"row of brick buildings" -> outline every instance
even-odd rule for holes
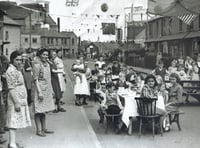
[[[189,56],[193,57],[198,53],[200,53],[200,16],[197,16],[193,22],[189,25],[185,23],[181,20],[176,17],[159,17],[149,20],[146,26],[146,39],[145,41],[147,49],[156,53],[160,51],[164,56],[169,57],[177,57],[184,56],[182,57]]]
[[[1,1],[0,4],[0,49],[1,53],[9,57],[10,53],[16,49],[20,49],[25,50],[29,48],[36,49],[42,48],[53,49],[63,49],[64,55],[70,54],[74,54],[78,52],[78,39],[76,35],[72,32],[60,32],[59,25],[59,18],[57,23],[53,20],[49,14],[49,6],[48,2],[40,3],[33,3],[17,5],[17,4],[13,2],[9,2]]]

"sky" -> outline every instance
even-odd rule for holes
[[[100,38],[99,33],[100,35],[102,31],[101,28],[101,23],[103,22],[112,23],[116,23],[116,27],[121,28],[123,28],[125,19],[124,20],[125,13],[129,13],[131,9],[126,7],[132,7],[132,3],[134,7],[141,6],[144,8],[148,7],[147,6],[147,0],[79,0],[79,2],[78,6],[74,7],[67,7],[66,5],[66,1],[68,0],[46,0],[49,1],[50,9],[50,14],[55,21],[57,21],[58,16],[59,17],[61,26],[60,27],[62,31],[73,31],[79,36],[81,36],[87,40],[88,36],[90,38],[94,38],[94,40],[96,40]],[[14,1],[18,3],[18,4],[23,3],[27,3],[34,2],[37,0],[11,0],[9,1]],[[106,12],[102,12],[101,9],[101,5],[105,2],[108,6],[108,11]],[[105,40],[111,39],[116,37],[114,36],[109,35],[108,37],[104,36]],[[119,15],[118,19],[116,19],[117,14],[118,15]]]

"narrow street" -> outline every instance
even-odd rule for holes
[[[147,132],[139,138],[138,136],[137,121],[134,121],[133,134],[129,136],[126,131],[125,131],[118,135],[114,133],[114,131],[110,128],[108,134],[105,134],[105,124],[99,124],[98,120],[99,120],[97,112],[98,104],[93,101],[89,101],[87,106],[78,107],[74,105],[73,85],[73,81],[70,80],[73,79],[72,73],[70,72],[71,66],[74,60],[65,60],[66,71],[67,75],[67,90],[64,95],[64,102],[67,103],[63,106],[67,111],[64,113],[49,113],[47,117],[48,128],[55,131],[55,133],[44,138],[39,137],[35,135],[36,129],[35,131],[34,119],[33,122],[32,127],[18,131],[17,135],[19,143],[21,143],[27,148],[114,148],[129,148],[133,147],[142,148],[157,148],[155,147],[164,148],[189,148],[187,147],[195,148],[199,148],[200,143],[199,138],[200,133],[199,126],[200,118],[199,111],[200,113],[199,103],[194,100],[191,104],[180,107],[186,113],[180,117],[182,131],[178,131],[177,127],[174,123],[173,128],[170,132],[165,133],[162,137],[160,135],[156,135],[154,139],[151,134],[152,133]],[[8,137],[8,134],[5,135]]]

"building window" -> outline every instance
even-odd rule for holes
[[[162,35],[166,35],[166,29],[165,31],[166,26],[166,22],[165,18],[163,18],[161,24],[161,33]]]
[[[28,39],[27,36],[24,40],[25,43],[28,43]]]
[[[156,25],[157,37],[159,37],[159,22],[157,20]]]
[[[199,18],[198,20],[199,22],[198,21],[199,25],[199,29],[200,27],[200,16],[199,14]]]
[[[187,25],[187,31],[190,31],[191,29],[191,25]]]
[[[72,46],[74,46],[74,38],[72,38]]]
[[[32,26],[31,29],[34,30],[35,30],[35,26]]]
[[[63,44],[67,45],[67,39],[64,40],[65,43]]]
[[[8,48],[6,48],[6,55],[8,55]]]
[[[56,40],[56,45],[58,45],[58,39],[56,37],[55,42]]]
[[[53,38],[51,38],[51,44],[53,44]]]
[[[168,18],[168,33],[171,34],[172,32],[172,17]]]
[[[149,37],[152,37],[153,33],[152,35],[153,29],[153,25],[151,24],[149,24]]]
[[[32,38],[32,42],[35,43],[37,43],[37,38]]]
[[[5,40],[7,41],[9,38],[9,34],[7,30],[5,33]]]
[[[194,28],[194,22],[191,22],[190,27],[191,30],[195,29]]]
[[[47,38],[47,44],[50,44],[50,38]]]
[[[182,32],[183,30],[183,22],[180,18],[179,20],[179,32]]]

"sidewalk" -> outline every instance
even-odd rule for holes
[[[64,95],[64,99],[63,101],[67,103],[63,106],[67,111],[63,113],[59,112],[60,113],[49,113],[47,116],[47,128],[54,131],[56,133],[47,135],[47,137],[40,137],[35,134],[36,133],[35,126],[33,118],[32,120],[33,122],[32,127],[20,130],[17,130],[17,141],[25,146],[25,148],[101,148],[101,146],[96,136],[96,135],[91,126],[83,107],[78,107],[74,105],[74,97],[73,92],[72,83],[69,78],[69,76],[67,76],[67,86],[66,91]]]

